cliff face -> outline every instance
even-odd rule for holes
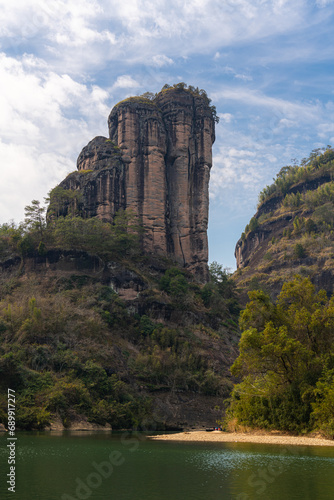
[[[67,201],[63,195],[60,203],[59,210],[57,215],[66,215],[70,213],[75,213],[85,217],[94,217],[96,216],[105,221],[112,222],[115,213],[122,208],[126,208],[125,199],[126,192],[125,187],[125,182],[126,178],[125,174],[124,163],[121,158],[120,150],[113,144],[111,140],[104,137],[99,136],[90,141],[88,145],[84,147],[79,156],[77,162],[78,171],[67,176],[65,180],[60,183],[59,187],[68,192],[69,197]],[[56,190],[51,196],[51,205],[55,203],[55,199],[57,195]]]
[[[0,344],[1,388],[12,387],[16,392],[20,408],[17,417],[17,427],[23,429],[41,429],[53,422],[62,421],[65,426],[75,429],[78,421],[103,425],[107,423],[115,429],[134,428],[172,429],[193,426],[214,426],[221,413],[217,408],[230,393],[233,381],[229,369],[237,355],[237,312],[229,312],[228,299],[221,301],[218,314],[216,303],[204,305],[201,299],[201,289],[187,272],[179,268],[179,275],[184,277],[183,296],[178,292],[160,289],[161,280],[173,266],[156,256],[131,264],[131,268],[123,263],[81,250],[53,248],[41,255],[37,252],[21,258],[17,255],[0,261],[0,319],[1,335],[7,339]],[[21,354],[9,366],[8,361],[17,351]],[[0,424],[5,422],[5,413],[0,411]],[[56,404],[54,394],[61,399],[61,405]],[[27,391],[33,395],[26,399]]]
[[[235,253],[238,268],[233,277],[242,291],[261,287],[275,299],[283,283],[297,274],[308,276],[318,289],[323,288],[331,296],[334,291],[334,232],[334,210],[333,206],[334,190],[333,174],[334,170],[334,152],[331,148],[311,162],[304,168],[291,168],[289,173],[283,178],[285,188],[282,194],[280,186],[260,204],[257,212],[246,227],[245,231],[237,243]],[[297,175],[301,178],[295,183]],[[275,184],[268,189],[275,188]]]
[[[62,189],[74,191],[81,196],[76,197],[76,209],[84,217],[97,217],[111,222],[118,209],[132,209],[145,230],[142,241],[143,251],[172,257],[180,264],[192,270],[200,280],[206,281],[208,253],[207,233],[208,217],[208,188],[212,157],[212,145],[215,138],[213,113],[206,99],[188,90],[176,88],[171,88],[160,92],[152,101],[142,97],[129,98],[114,107],[108,118],[109,138],[96,137],[80,153],[77,164],[78,172],[71,174],[59,185]],[[73,201],[63,205],[58,214],[66,215]]]

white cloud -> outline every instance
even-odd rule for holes
[[[286,2],[278,2],[266,0],[244,0],[219,2],[218,0],[180,2],[176,0],[169,2],[159,2],[151,9],[145,9],[147,2],[133,2],[136,6],[140,3],[142,10],[140,14],[135,10],[136,23],[127,25],[130,30],[139,23],[154,26],[151,33],[155,38],[168,37],[178,37],[184,40],[189,37],[191,43],[181,45],[176,38],[177,45],[170,40],[171,49],[184,53],[191,53],[191,49],[202,51],[216,49],[246,40],[260,39],[276,33],[283,33],[291,29],[304,19],[306,8],[304,0],[296,0],[293,4]],[[164,10],[164,23],[160,24],[153,21]],[[196,25],[196,30],[192,29]]]
[[[164,55],[159,54],[152,57],[152,62],[154,66],[161,67],[170,65],[174,63],[173,59],[170,58]]]
[[[52,2],[45,0],[17,0],[14,4],[1,0],[0,19],[0,36],[7,37],[6,43],[14,47],[26,44],[41,55],[46,55],[56,66],[61,60],[63,70],[70,74],[79,73],[93,65],[98,66],[113,60],[123,61],[140,60],[143,64],[150,60],[159,67],[170,64],[174,57],[216,51],[215,59],[220,56],[221,49],[237,43],[262,39],[298,28],[306,23],[305,17],[308,9],[306,0],[295,0],[293,3],[281,0],[226,0],[222,3],[218,0],[191,0],[184,2],[177,0],[130,0],[123,2],[116,0],[83,0],[79,3],[75,0],[59,0]],[[249,76],[238,72],[236,78],[249,78]]]
[[[217,201],[219,198],[223,203],[235,207],[236,212],[242,212],[248,203],[254,204],[260,189],[262,189],[265,179],[265,175],[264,164],[268,163],[268,159],[263,157],[268,156],[268,151],[265,145],[260,145],[256,150],[255,142],[251,142],[249,137],[240,132],[231,129],[229,124],[227,124],[217,130],[217,143],[214,148],[213,167],[211,172],[210,189],[210,196]],[[236,185],[238,188],[237,193],[235,189]]]
[[[219,119],[225,122],[226,123],[230,123],[233,117],[233,115],[229,113],[218,113]]]
[[[329,135],[333,133],[334,131],[334,123],[320,123],[317,128],[319,137],[325,140],[329,137]],[[329,140],[332,141],[332,139]]]
[[[129,75],[122,75],[118,77],[116,81],[112,87],[113,89],[120,88],[128,89],[129,88],[137,88],[141,85]]]
[[[1,164],[0,211],[1,223],[10,218],[22,219],[24,206],[34,198],[41,198],[70,172],[75,169],[75,160],[83,146],[94,136],[107,134],[107,118],[110,108],[106,103],[108,98],[108,93],[96,85],[89,87],[72,79],[67,75],[59,75],[50,70],[44,61],[28,56],[23,56],[20,61],[0,53],[0,106],[2,111],[0,115],[0,152]]]
[[[246,105],[261,108],[267,109],[274,113],[273,121],[282,120],[286,117],[290,119],[294,119],[313,120],[318,118],[322,105],[316,100],[310,103],[294,102],[264,94],[260,91],[247,88],[233,86],[235,87],[225,87],[213,93],[212,94],[212,98],[218,101],[220,99],[237,101]]]
[[[103,42],[107,41],[112,45],[116,44],[116,38],[114,34],[106,30],[99,32],[93,30],[80,25],[78,26],[74,26],[72,31],[68,32],[63,30],[55,34],[55,41],[60,45],[64,45],[67,50],[69,46],[79,47],[80,46],[86,46],[90,43],[99,42]]]
[[[285,127],[290,128],[297,125],[297,123],[295,121],[284,118],[283,118],[279,121],[278,125],[282,127]]]
[[[17,221],[23,220],[24,212],[24,207],[33,199],[39,199],[41,202],[50,189],[54,187],[71,171],[75,170],[75,162],[57,152],[45,153],[41,153],[35,145],[6,144],[0,141],[1,173],[2,180],[0,188],[0,224],[14,218]]]
[[[239,73],[234,69],[232,67],[226,66],[222,69],[224,73],[233,75],[234,78],[240,79],[246,81],[251,81],[253,80],[252,76],[240,73]]]

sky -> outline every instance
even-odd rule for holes
[[[259,192],[270,183],[282,167],[308,156],[313,149],[334,144],[334,0],[79,0],[17,0],[13,2],[0,1],[0,224],[13,220],[18,223],[24,219],[24,207],[34,199],[40,200],[68,174],[76,169],[76,160],[82,148],[96,135],[108,135],[107,118],[112,107],[119,101],[129,96],[159,91],[165,83],[183,82],[206,90],[216,108],[220,121],[216,128],[210,184],[209,245],[209,261],[216,261],[231,270],[235,269],[234,247],[245,226],[256,211]]]

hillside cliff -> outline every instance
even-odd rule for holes
[[[22,258],[18,256],[0,261],[0,423],[6,424],[7,387],[15,389],[17,400],[16,424],[21,429],[91,428],[108,425],[114,428],[171,429],[195,426],[214,426],[221,413],[219,408],[232,389],[232,380],[228,368],[237,355],[238,330],[237,325],[238,307],[228,282],[219,281],[202,286],[195,282],[191,274],[164,259],[134,255],[125,260],[123,251],[104,251],[100,254],[74,248],[64,249],[66,242],[62,239],[60,248],[49,249],[41,254],[32,250]],[[50,235],[45,235],[45,241],[51,242]],[[5,243],[9,238],[0,238],[0,243]]]
[[[61,203],[57,199],[59,188],[51,197],[51,206],[56,207],[55,214],[64,216],[74,213],[83,217],[97,217],[103,221],[112,222],[116,213],[122,209],[130,209],[137,215],[139,224],[145,229],[140,242],[144,253],[155,253],[173,258],[176,262],[192,271],[200,281],[206,282],[208,278],[208,249],[207,234],[209,199],[208,190],[210,171],[212,164],[212,145],[215,139],[215,113],[205,93],[180,84],[173,87],[167,87],[150,99],[142,96],[125,99],[113,108],[108,119],[109,137],[96,137],[80,153],[77,163],[78,171],[69,175],[59,186],[62,191]]]
[[[239,286],[243,289],[265,288],[274,298],[278,293],[283,283],[297,274],[308,276],[318,289],[324,288],[330,296],[333,292],[334,276],[334,210],[333,206],[334,196],[334,150],[330,147],[322,154],[314,153],[300,165],[283,167],[272,185],[265,188],[260,195],[260,200],[257,212],[246,227],[236,246],[235,253],[237,264],[237,271],[234,277]]]

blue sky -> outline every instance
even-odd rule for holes
[[[334,0],[122,0],[54,0],[17,0],[12,4],[6,0],[0,0],[0,223],[13,219],[18,222],[23,219],[25,206],[33,199],[41,199],[76,166],[76,159],[83,146],[96,135],[107,135],[107,118],[111,108],[121,99],[147,91],[158,92],[165,83],[172,84],[181,81],[205,89],[216,106],[220,121],[216,129],[216,141],[213,148],[214,164],[211,172],[209,234],[210,261],[216,260],[226,267],[235,268],[234,251],[235,243],[255,210],[259,191],[272,180],[281,167],[309,155],[312,149],[334,143]]]

